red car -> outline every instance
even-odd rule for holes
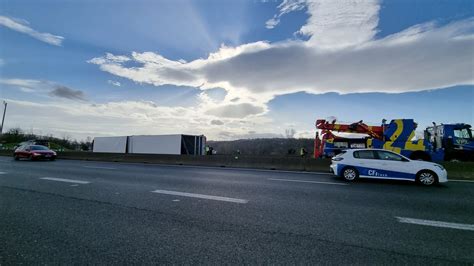
[[[50,150],[48,147],[40,145],[23,145],[25,146],[21,146],[14,151],[14,160],[18,160],[22,158],[26,158],[32,160],[47,159],[52,161],[56,159],[57,155],[54,151]]]

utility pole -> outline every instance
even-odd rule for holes
[[[7,108],[7,102],[5,101],[3,101],[4,107],[4,109],[2,121],[0,129],[0,136],[3,132],[3,129],[5,117]]]

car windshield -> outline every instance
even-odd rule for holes
[[[39,145],[34,145],[29,147],[31,148],[29,149],[34,150],[49,150],[47,147]]]

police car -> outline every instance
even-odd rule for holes
[[[438,183],[443,183],[447,182],[447,171],[440,165],[435,163],[415,160],[411,160],[399,154],[387,150],[377,149],[352,149],[345,150],[336,156],[332,158],[331,170],[334,174],[343,178],[347,181],[353,181],[359,178],[366,178],[387,179],[415,181],[420,184],[428,186]]]

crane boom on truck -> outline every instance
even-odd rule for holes
[[[423,139],[412,141],[417,125],[413,119],[395,119],[386,125],[386,120],[383,120],[381,126],[370,126],[365,124],[362,120],[358,122],[350,124],[338,124],[335,120],[330,122],[322,119],[316,121],[316,128],[321,130],[321,138],[316,134],[314,154],[315,158],[326,157],[332,157],[343,149],[352,148],[379,148],[393,151],[415,160],[439,161],[443,160],[444,154],[442,148],[437,148],[428,140]],[[364,138],[344,138],[335,136],[332,132],[359,133],[369,135]]]

